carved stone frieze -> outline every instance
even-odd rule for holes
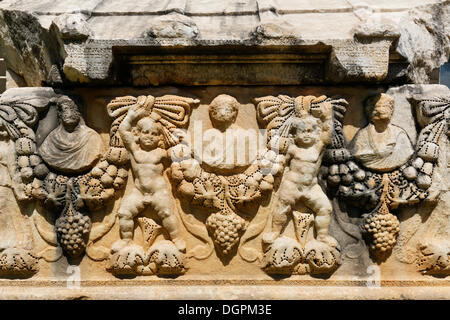
[[[448,275],[448,242],[444,232],[425,236],[407,246],[412,228],[405,219],[404,209],[446,204],[446,162],[448,150],[449,100],[447,95],[407,94],[404,99],[417,126],[405,128],[393,120],[398,97],[383,93],[363,96],[361,116],[368,119],[356,126],[353,135],[348,135],[348,110],[353,107],[347,99],[315,95],[284,95],[259,97],[246,104],[228,94],[214,95],[207,105],[198,99],[172,95],[141,95],[102,99],[98,110],[109,116],[108,122],[99,130],[79,99],[49,88],[8,91],[0,97],[0,196],[5,200],[0,207],[0,275],[6,277],[31,277],[39,273],[42,264],[93,264],[118,279],[140,276],[183,276],[209,270],[208,265],[215,263],[225,270],[236,268],[233,264],[256,268],[266,277],[292,277],[309,275],[322,278],[339,277],[366,254],[380,265],[392,263],[393,259],[415,265],[419,274],[443,277]],[[440,217],[439,224],[448,229],[446,217]],[[349,236],[361,241],[361,245],[347,242]]]
[[[0,105],[0,299],[185,299],[194,300],[215,299],[450,299],[450,23],[450,0],[357,1],[233,0],[217,1],[149,0],[0,0]]]

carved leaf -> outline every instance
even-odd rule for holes
[[[45,261],[50,262],[55,262],[59,260],[62,256],[63,252],[61,247],[48,247],[37,254],[37,256],[44,259]]]
[[[198,245],[191,249],[187,253],[187,257],[193,257],[199,260],[207,259],[213,252],[214,248],[214,244],[208,234],[206,227],[195,219],[192,215],[188,215],[183,212],[180,207],[178,200],[176,200],[177,205],[177,209],[179,213],[179,216],[183,224],[189,232],[202,242],[203,244]]]
[[[162,227],[158,224],[152,219],[145,217],[139,217],[138,220],[140,226],[144,236],[144,239],[148,246],[151,246],[155,240],[158,235],[162,233]]]
[[[87,245],[86,249],[86,253],[92,260],[97,261],[102,261],[108,258],[110,253],[110,249],[100,245],[96,245],[95,246],[93,242],[91,242]]]

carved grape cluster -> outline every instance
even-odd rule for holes
[[[392,215],[387,209],[386,205],[383,203],[380,209],[369,215],[365,218],[363,226],[366,233],[370,241],[370,250],[374,253],[380,254],[382,255],[391,251],[394,246],[395,246],[397,237],[400,230],[400,226],[399,221],[396,216]]]
[[[70,208],[65,214],[63,213],[56,221],[56,228],[58,240],[65,252],[69,253],[72,257],[76,257],[82,254],[86,247],[86,239],[90,231],[91,225],[91,221],[89,216],[83,214]]]
[[[127,164],[128,156],[125,148],[121,147],[110,147],[107,156],[100,161],[90,172],[89,174],[83,176],[80,180],[80,190],[83,198],[91,210],[97,210],[104,206],[106,202],[110,201],[113,197],[116,190],[120,190],[126,183],[128,172]]]
[[[223,254],[228,254],[233,247],[237,244],[240,238],[240,233],[244,231],[246,227],[246,221],[242,218],[234,213],[230,214],[224,214],[219,212],[214,214],[210,215],[206,221],[206,225],[210,230],[213,235],[214,242],[218,247],[222,249]]]

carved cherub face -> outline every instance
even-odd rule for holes
[[[138,142],[143,150],[149,151],[159,147],[162,141],[161,129],[160,124],[156,122],[151,118],[145,117],[138,121],[137,125],[138,137]]]
[[[223,94],[216,97],[211,103],[209,107],[209,112],[211,120],[215,128],[223,130],[227,128],[234,123],[237,117],[239,106],[238,101],[234,98],[228,95]]]
[[[74,130],[79,123],[81,116],[77,106],[72,100],[68,98],[64,98],[59,102],[58,107],[58,116],[65,129],[70,132]]]
[[[368,99],[366,106],[368,115],[372,122],[383,121],[389,121],[392,117],[394,105],[394,99],[386,94],[380,94]]]
[[[302,119],[298,119],[293,122],[291,131],[293,135],[294,140],[297,146],[302,147],[307,147],[313,145],[319,139],[320,127],[319,121],[313,117],[309,116]]]

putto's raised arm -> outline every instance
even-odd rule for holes
[[[135,137],[132,131],[134,125],[136,125],[137,121],[146,115],[146,109],[140,105],[129,109],[126,116],[120,125],[118,130],[121,137],[126,148],[133,152],[137,150],[137,145],[135,141]]]
[[[330,144],[331,142],[333,131],[333,121],[331,117],[330,119],[326,119],[322,124],[321,127],[322,129],[320,137],[320,140],[325,146]]]

